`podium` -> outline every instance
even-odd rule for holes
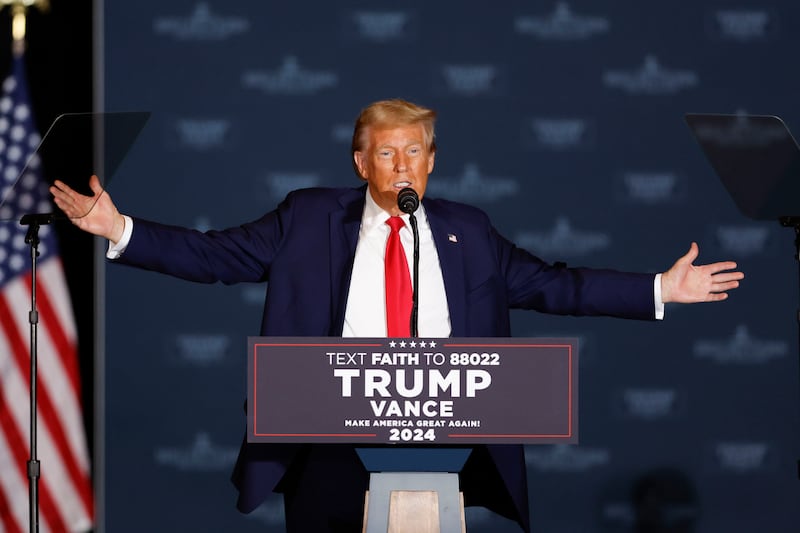
[[[458,476],[476,444],[513,444],[578,443],[578,352],[576,339],[472,338],[425,339],[252,337],[248,339],[248,443],[344,443],[353,445],[364,467],[370,472],[369,490],[365,496],[363,532],[372,533],[411,531],[418,533],[461,533],[465,531],[463,498]]]

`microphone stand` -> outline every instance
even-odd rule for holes
[[[419,239],[417,223],[414,213],[419,206],[420,201],[417,193],[412,187],[407,187],[399,191],[397,199],[398,206],[401,211],[408,214],[413,236],[412,294],[412,307],[410,319],[410,333],[411,337],[418,337],[418,286],[417,288],[419,273]]]
[[[27,464],[27,471],[29,482],[29,509],[30,533],[39,533],[39,501],[38,482],[40,475],[40,463],[37,456],[37,391],[38,383],[37,379],[38,347],[38,314],[36,301],[37,275],[37,259],[39,255],[39,230],[41,225],[53,223],[54,214],[26,214],[20,220],[20,224],[29,226],[25,239],[25,243],[30,245],[31,251],[31,309],[29,314],[30,332],[30,459]]]
[[[411,337],[418,337],[418,289],[419,267],[419,237],[416,217],[413,212],[409,214],[409,219],[412,230],[413,238],[412,297],[412,308],[410,322],[410,331]]]

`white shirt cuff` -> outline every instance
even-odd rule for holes
[[[665,312],[665,305],[662,300],[661,289],[661,278],[662,274],[660,273],[655,275],[654,286],[655,317],[658,320],[663,320]]]
[[[124,215],[123,216],[125,222],[122,235],[119,241],[115,243],[109,241],[106,257],[109,259],[117,259],[126,249],[131,237],[133,228],[133,222],[130,216]]]

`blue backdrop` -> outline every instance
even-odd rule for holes
[[[792,0],[662,2],[602,1],[404,2],[401,7],[386,1],[294,2],[152,0],[104,3],[104,110],[150,110],[152,118],[109,189],[122,212],[198,228],[220,228],[257,218],[297,187],[357,185],[348,153],[353,120],[363,106],[378,99],[404,97],[439,110],[437,162],[426,194],[472,203],[487,211],[501,232],[548,261],[661,272],[698,240],[701,263],[733,258],[747,274],[746,283],[725,303],[668,308],[664,323],[554,317],[531,313],[513,315],[515,336],[573,336],[581,339],[581,443],[577,446],[533,446],[526,448],[533,528],[540,533],[633,531],[638,487],[648,489],[666,520],[692,519],[701,532],[796,531],[800,522],[798,382],[798,270],[791,229],[743,218],[719,182],[684,122],[685,112],[778,114],[800,132],[800,77],[794,60],[800,45],[800,6]],[[203,286],[112,265],[107,270],[105,413],[104,515],[106,531],[280,532],[283,527],[281,499],[277,496],[250,515],[238,515],[229,474],[244,431],[245,338],[258,333],[265,286]],[[477,508],[467,512],[469,532],[517,532],[517,525]]]

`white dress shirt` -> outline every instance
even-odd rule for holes
[[[379,207],[367,191],[365,206],[355,256],[345,315],[343,337],[387,337],[385,302],[384,275],[384,259],[386,244],[391,229],[385,222],[391,215]],[[448,304],[438,255],[424,208],[421,204],[415,213],[419,233],[418,336],[437,338],[449,337],[451,330]],[[413,235],[407,214],[401,215],[406,223],[399,233],[409,266],[409,272],[413,274]]]

